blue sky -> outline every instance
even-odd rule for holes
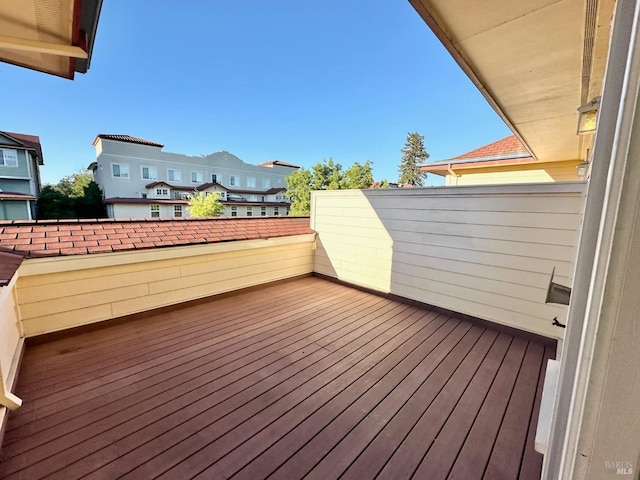
[[[0,63],[0,82],[4,93],[2,130],[39,135],[44,149],[43,183],[51,183],[86,166],[96,158],[92,142],[98,133],[130,134],[165,144],[164,151],[195,155],[225,150],[252,164],[277,159],[308,167],[330,157],[345,166],[371,159],[376,179],[397,180],[397,169],[407,132],[423,134],[431,161],[451,157],[508,135],[509,131],[406,0],[234,1],[107,0],[103,4],[90,71],[71,81]]]

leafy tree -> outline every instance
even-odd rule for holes
[[[310,211],[310,196],[315,175],[311,171],[304,168],[300,168],[285,178],[287,185],[287,195],[291,201],[290,215],[309,215]],[[314,168],[320,165],[318,163]]]
[[[421,186],[423,181],[426,177],[426,172],[420,170],[420,166],[430,157],[426,151],[424,145],[424,136],[415,133],[408,133],[405,144],[401,151],[403,155],[399,168],[399,184],[410,183],[414,185]]]
[[[220,216],[224,210],[224,206],[220,203],[220,193],[216,192],[200,192],[188,196],[188,206],[191,217],[209,217]]]
[[[53,187],[53,188],[71,198],[79,198],[85,196],[85,189],[94,180],[91,172],[87,170],[80,170],[72,174],[64,177]]]
[[[75,204],[77,216],[79,218],[103,218],[107,216],[105,207],[103,203],[103,193],[97,184],[92,180],[83,188],[83,192],[82,196],[75,198]]]
[[[285,179],[287,184],[287,195],[291,201],[291,207],[290,214],[295,215],[310,215],[310,199],[312,190],[328,190],[369,188],[373,181],[372,162],[368,161],[362,165],[356,162],[348,170],[343,170],[341,164],[334,162],[332,158],[317,163],[309,170],[301,168],[292,173]]]
[[[74,200],[59,191],[52,186],[48,185],[43,187],[37,201],[37,210],[39,219],[51,219],[72,218],[76,218],[76,212]]]
[[[340,188],[345,189],[359,189],[370,188],[373,182],[372,162],[368,160],[362,166],[356,161],[349,169],[345,170],[340,183]]]
[[[103,198],[102,191],[92,178],[92,174],[88,171],[79,171],[61,179],[57,184],[44,186],[38,198],[38,219],[80,218],[106,218],[106,210],[103,204]]]

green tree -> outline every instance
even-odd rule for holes
[[[224,205],[221,204],[220,199],[221,197],[219,192],[199,192],[188,196],[188,206],[191,217],[209,217],[220,216],[224,210]]]
[[[311,171],[304,168],[300,168],[293,172],[285,178],[287,185],[287,195],[291,201],[290,215],[309,215],[310,211],[310,196],[315,175]],[[314,168],[320,165],[318,163]]]
[[[48,185],[43,187],[37,201],[37,210],[39,219],[51,219],[76,218],[76,212],[74,200],[59,191],[52,186]]]
[[[369,188],[373,181],[372,162],[368,161],[362,165],[356,162],[348,170],[343,170],[341,164],[337,163],[331,158],[319,162],[310,169],[300,168],[288,176],[285,180],[287,184],[287,195],[291,201],[290,214],[295,215],[309,215],[311,191],[316,190],[356,189]]]
[[[399,168],[399,184],[410,183],[421,187],[426,176],[426,172],[420,170],[420,166],[425,163],[429,156],[424,147],[424,136],[415,133],[408,133],[405,144],[401,151],[403,155]]]
[[[340,184],[340,188],[345,189],[359,189],[370,188],[373,182],[372,162],[368,160],[362,165],[356,162],[349,168],[344,171]]]
[[[72,174],[64,177],[52,188],[71,198],[79,198],[85,196],[85,189],[93,180],[93,176],[91,172],[87,170],[80,170]]]
[[[82,196],[75,198],[75,206],[78,219],[79,218],[103,218],[107,216],[105,207],[103,203],[103,193],[97,184],[92,180],[83,188],[83,192]]]

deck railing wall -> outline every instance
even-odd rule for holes
[[[314,234],[294,236],[125,252],[36,259],[27,259],[20,268],[17,294],[22,325],[26,337],[52,332],[136,313],[305,274],[312,273]]]
[[[314,271],[355,284],[551,337],[562,338],[564,330],[552,324],[554,317],[564,324],[567,307],[544,303],[551,272],[555,269],[555,282],[571,286],[585,193],[585,184],[581,182],[562,183],[375,190],[330,191],[314,192],[312,202],[312,226],[318,233]]]

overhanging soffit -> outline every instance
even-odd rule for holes
[[[414,7],[496,111],[538,161],[553,161],[581,158],[584,154],[584,137],[576,136],[577,108],[600,94],[606,61],[614,0],[409,0]]]
[[[86,73],[89,67],[102,0],[0,0],[0,60],[9,63],[71,79],[73,79],[75,72]]]

